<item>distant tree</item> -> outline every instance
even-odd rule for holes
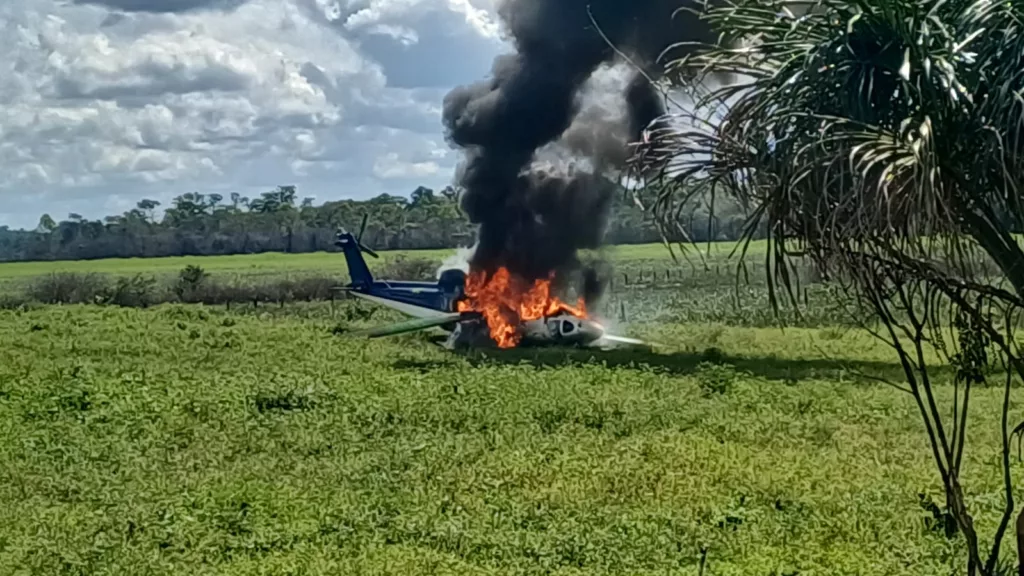
[[[274,213],[289,209],[294,207],[297,193],[294,186],[280,186],[273,191],[262,193],[261,196],[250,203],[250,209],[255,212],[264,213]]]
[[[339,227],[352,229],[358,226],[364,214],[369,216],[365,241],[378,249],[462,247],[470,242],[473,229],[459,209],[457,191],[449,186],[438,192],[426,187],[417,187],[408,197],[382,194],[368,200],[341,200],[315,205],[312,198],[299,199],[296,186],[279,186],[250,200],[239,193],[231,193],[226,201],[220,194],[186,193],[171,199],[161,217],[156,212],[161,203],[148,199],[140,200],[135,207],[123,213],[91,221],[72,213],[67,220],[54,224],[52,238],[43,230],[0,233],[0,260],[29,260],[251,253],[268,251],[301,252],[333,249],[334,234]],[[612,207],[608,237],[610,243],[658,241],[657,231],[636,207],[617,198]]]
[[[155,211],[160,205],[159,201],[148,199],[143,199],[137,203],[137,209],[143,213],[145,222],[153,222],[155,219]]]
[[[231,201],[231,206],[232,210],[236,212],[241,210],[245,210],[249,209],[249,199],[243,196],[238,193],[231,193],[230,197]]]
[[[37,231],[45,233],[50,233],[57,229],[57,224],[49,214],[43,214],[40,218],[38,225],[36,229]]]
[[[294,207],[297,197],[297,192],[296,187],[292,185],[286,186],[279,186],[276,191],[281,205]]]
[[[171,203],[171,207],[167,210],[165,216],[173,225],[181,227],[195,227],[208,212],[208,201],[205,195],[197,192],[190,192],[174,198]]]
[[[421,186],[412,192],[410,198],[411,202],[407,206],[408,209],[412,209],[421,208],[436,203],[436,198],[432,189]]]

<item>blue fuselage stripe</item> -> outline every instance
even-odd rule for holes
[[[444,312],[451,312],[453,307],[436,283],[420,282],[387,282],[377,281],[368,289],[359,291],[376,297],[405,303]]]

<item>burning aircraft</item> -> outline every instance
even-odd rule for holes
[[[562,299],[572,278],[582,270],[591,280],[599,275],[586,271],[578,258],[579,251],[601,247],[612,200],[626,167],[629,144],[642,138],[643,131],[663,120],[666,110],[656,82],[666,74],[664,58],[678,56],[696,42],[713,40],[714,36],[698,15],[681,9],[680,0],[497,0],[496,8],[512,51],[495,58],[489,78],[453,89],[444,99],[442,118],[447,141],[463,155],[454,182],[461,193],[461,210],[477,228],[477,243],[468,261],[468,270],[448,270],[436,284],[373,281],[364,265],[349,259],[354,295],[401,308],[419,319],[370,332],[371,337],[440,326],[451,329],[450,347],[479,341],[482,333],[497,346],[506,348],[533,343],[570,342],[585,345],[638,342],[611,335],[589,313],[590,305],[602,295],[600,282],[586,282],[580,298]],[[360,256],[359,239],[350,236],[340,239],[347,255]]]
[[[450,349],[486,346],[502,348],[536,345],[565,345],[608,348],[626,345],[645,345],[641,340],[610,334],[602,324],[589,315],[583,297],[572,306],[553,294],[551,279],[540,279],[528,282],[503,268],[492,274],[474,270],[468,274],[457,268],[443,271],[437,283],[374,279],[363,257],[364,253],[377,258],[376,252],[362,244],[361,237],[367,221],[364,217],[360,233],[356,236],[342,229],[335,244],[343,250],[352,281],[344,288],[349,294],[399,311],[414,318],[408,321],[369,330],[364,334],[371,339],[439,327],[451,331],[445,346]]]

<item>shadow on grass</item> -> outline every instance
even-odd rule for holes
[[[525,364],[548,368],[593,365],[602,365],[611,368],[649,368],[675,375],[689,375],[700,371],[702,363],[729,365],[742,372],[765,379],[792,383],[808,380],[818,380],[867,384],[881,384],[890,383],[905,387],[905,376],[899,364],[873,361],[856,361],[821,359],[789,359],[772,356],[751,356],[727,354],[714,348],[699,352],[662,353],[646,350],[603,350],[559,347],[555,348],[528,348],[504,350],[493,349],[483,350],[453,351],[451,360],[420,360],[398,359],[393,364],[394,369],[413,370],[422,373],[438,370],[459,369],[460,363],[455,358],[463,358],[475,367],[485,366]],[[953,369],[946,365],[930,368],[935,383],[952,383]]]

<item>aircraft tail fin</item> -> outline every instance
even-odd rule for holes
[[[346,259],[352,286],[371,285],[374,280],[369,268],[362,254],[363,250],[360,241],[350,233],[344,230],[337,234],[337,238],[335,245],[341,248]],[[374,257],[377,254],[370,252]]]

